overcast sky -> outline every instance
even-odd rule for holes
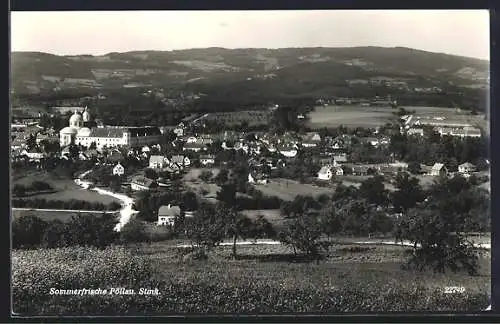
[[[40,51],[63,55],[82,54],[100,55],[105,53],[138,50],[165,50],[210,47],[241,48],[257,47],[266,48],[301,47],[401,46],[429,51],[489,59],[489,14],[487,10],[434,11],[398,10],[388,11],[322,11],[136,11],[40,12],[11,12],[11,50],[16,51]]]

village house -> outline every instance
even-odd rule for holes
[[[314,162],[323,166],[330,165],[334,163],[334,159],[332,156],[324,154],[320,154],[322,155],[316,156],[314,158]]]
[[[27,147],[26,143],[24,139],[18,137],[11,141],[11,148],[16,150],[25,148]]]
[[[198,140],[196,136],[190,136],[186,139],[186,143],[196,143]]]
[[[156,169],[161,169],[168,165],[169,163],[168,159],[165,157],[161,155],[151,155],[149,159],[149,168]]]
[[[90,149],[92,150],[88,150],[82,153],[80,153],[80,159],[85,160],[90,160],[94,158],[99,158],[100,156],[99,152],[95,149]]]
[[[199,152],[203,150],[206,150],[206,146],[203,144],[196,142],[187,142],[183,147],[183,151],[186,151]]]
[[[364,176],[368,175],[368,171],[370,168],[369,166],[363,165],[355,165],[351,167],[352,171],[352,174],[358,176]]]
[[[122,176],[124,173],[124,167],[119,163],[113,168],[112,173],[114,175]]]
[[[424,130],[421,128],[411,128],[407,130],[407,134],[409,135],[413,135],[416,136],[416,135],[420,136],[424,136]]]
[[[175,155],[171,157],[170,162],[170,167],[173,168],[174,166],[178,166],[182,168],[184,167],[188,167],[191,163],[189,157],[181,155]]]
[[[362,138],[362,142],[365,143],[369,144],[376,147],[380,145],[381,144],[379,139],[375,137],[364,137],[366,138]]]
[[[181,137],[184,136],[185,132],[185,126],[183,122],[182,122],[175,128],[174,128],[173,132],[177,137]]]
[[[322,167],[318,173],[318,178],[319,180],[323,180],[330,181],[334,175],[340,176],[343,175],[343,169],[340,167],[336,167],[332,165],[327,165]]]
[[[253,171],[248,174],[248,182],[252,184],[267,184],[268,182],[268,178],[265,174]]]
[[[298,153],[297,147],[295,146],[288,145],[286,146],[278,146],[277,149],[281,155],[291,158],[295,157]]]
[[[318,142],[311,140],[307,139],[302,141],[301,146],[305,148],[313,148],[318,146],[319,142]]]
[[[214,140],[212,135],[210,134],[203,134],[197,138],[197,143],[204,145],[208,145],[213,144]]]
[[[179,206],[173,206],[169,205],[160,207],[158,213],[158,218],[157,225],[160,226],[172,226],[175,224],[175,220],[181,215],[181,211]]]
[[[248,153],[249,149],[249,145],[241,141],[239,141],[234,144],[234,149],[237,150],[241,150],[245,152],[246,153]]]
[[[132,179],[132,180],[130,184],[131,185],[131,189],[137,191],[142,191],[154,189],[158,186],[156,182],[150,179],[141,176],[137,176]]]
[[[452,129],[449,134],[449,135],[463,138],[466,137],[473,137],[478,138],[482,136],[481,133],[480,129],[472,127],[465,127],[461,129],[460,128]]]
[[[463,175],[469,175],[474,172],[476,171],[476,166],[469,162],[467,162],[458,166],[458,172],[462,174]]]
[[[200,162],[203,166],[207,166],[212,165],[215,163],[215,156],[213,155],[203,155],[201,156],[200,157]]]
[[[120,162],[124,160],[124,156],[123,155],[120,151],[116,150],[114,150],[108,155],[107,159],[109,162],[114,163]]]
[[[340,153],[338,154],[334,154],[333,156],[334,164],[339,164],[346,163],[347,161],[347,154],[345,153]]]
[[[35,149],[31,150],[24,150],[22,151],[22,155],[26,156],[31,161],[39,161],[47,156],[46,155],[46,154],[40,150],[38,149]]]
[[[39,132],[39,133],[36,134],[36,144],[40,144],[43,141],[55,142],[59,142],[59,137],[56,135],[43,134]]]
[[[441,163],[435,163],[432,168],[431,170],[431,174],[432,176],[436,176],[447,175],[448,171],[445,165]]]
[[[319,145],[321,141],[321,136],[316,132],[309,132],[302,136],[302,141],[301,145],[304,147],[310,148],[311,147],[315,147]]]

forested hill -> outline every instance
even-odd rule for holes
[[[34,81],[46,76],[52,76],[76,78],[105,79],[107,70],[135,70],[137,79],[149,75],[156,75],[159,79],[170,76],[179,81],[186,81],[199,77],[223,76],[225,74],[233,74],[250,77],[283,70],[283,74],[297,72],[301,73],[310,69],[310,73],[318,77],[333,73],[338,75],[338,79],[346,79],[382,76],[404,77],[419,76],[440,79],[459,79],[470,80],[488,73],[489,62],[471,58],[428,52],[406,48],[355,47],[353,48],[296,48],[274,49],[233,49],[213,48],[170,51],[140,51],[121,53],[110,53],[103,56],[80,55],[76,56],[60,56],[36,52],[13,52],[11,58],[13,80],[19,81]]]

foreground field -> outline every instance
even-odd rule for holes
[[[372,107],[350,106],[341,106],[333,105],[324,107],[316,107],[314,111],[309,114],[309,126],[314,127],[337,127],[341,125],[348,127],[374,127],[383,125],[395,117],[393,113],[398,109],[387,107]],[[409,111],[415,110],[415,116],[426,116],[451,118],[454,120],[466,121],[472,124],[484,128],[487,124],[484,118],[480,116],[469,116],[459,113],[454,108],[432,107],[403,107]]]
[[[298,195],[308,195],[317,196],[323,194],[330,194],[334,192],[334,188],[328,188],[320,187],[309,184],[302,184],[297,181],[286,179],[281,179],[277,178],[275,179],[271,179],[269,183],[264,185],[257,185],[255,188],[261,191],[265,195],[272,196],[276,196],[284,200],[291,201]]]
[[[59,200],[68,201],[72,199],[83,200],[90,202],[108,204],[114,202],[120,203],[120,201],[112,197],[105,195],[100,195],[94,191],[86,190],[74,183],[74,181],[66,179],[58,179],[50,174],[41,172],[31,172],[24,175],[16,176],[13,180],[13,184],[29,185],[36,180],[43,181],[49,184],[54,188],[56,192],[39,194],[26,197],[26,199],[32,199],[41,198],[49,200]]]
[[[490,287],[489,257],[483,257],[481,275],[472,277],[461,274],[438,275],[431,273],[418,273],[400,270],[401,256],[404,251],[401,247],[338,245],[332,250],[330,258],[319,264],[301,262],[297,259],[291,263],[290,251],[284,246],[248,246],[238,247],[240,258],[235,260],[229,259],[230,247],[220,247],[203,262],[181,254],[179,249],[167,242],[139,245],[131,251],[118,247],[101,251],[85,248],[25,251],[12,251],[13,311],[26,315],[121,315],[235,313],[245,314],[266,313],[312,312],[319,313],[350,312],[415,311],[446,311],[455,312],[484,310],[487,306]],[[64,295],[60,296],[49,294],[50,288],[65,289],[99,288],[109,289],[115,287],[124,287],[134,293],[125,295],[112,294],[87,296]],[[465,292],[457,294],[445,294],[443,288],[447,286],[465,287]],[[140,288],[158,289],[158,294],[140,295]]]

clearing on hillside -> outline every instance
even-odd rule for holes
[[[329,188],[319,187],[314,185],[308,184],[303,184],[297,181],[293,180],[276,178],[277,179],[271,179],[269,183],[264,185],[258,185],[254,187],[261,191],[264,195],[271,196],[276,196],[283,200],[292,201],[296,196],[301,195],[308,195],[317,196],[323,194],[330,194],[334,192],[334,188]]]
[[[341,125],[348,127],[375,127],[384,125],[392,119],[397,118],[394,114],[399,109],[388,107],[371,107],[353,106],[332,105],[328,106],[322,106],[316,107],[313,111],[309,113],[309,126],[318,128],[323,127],[337,127]],[[458,113],[456,109],[443,107],[421,107],[407,106],[402,108],[408,111],[415,111],[415,116],[443,117],[447,119],[466,121],[474,125],[482,127],[488,122],[481,116],[473,116],[462,113]]]
[[[49,200],[57,200],[68,201],[74,199],[79,200],[83,200],[94,203],[99,203],[108,204],[114,202],[121,203],[120,201],[110,196],[98,194],[97,192],[84,189],[76,184],[73,180],[65,179],[59,179],[48,173],[36,172],[32,172],[22,176],[14,177],[13,181],[13,185],[18,184],[29,186],[32,182],[37,180],[45,182],[49,184],[57,191],[53,193],[45,193],[32,195],[22,199],[32,199],[41,198]]]

